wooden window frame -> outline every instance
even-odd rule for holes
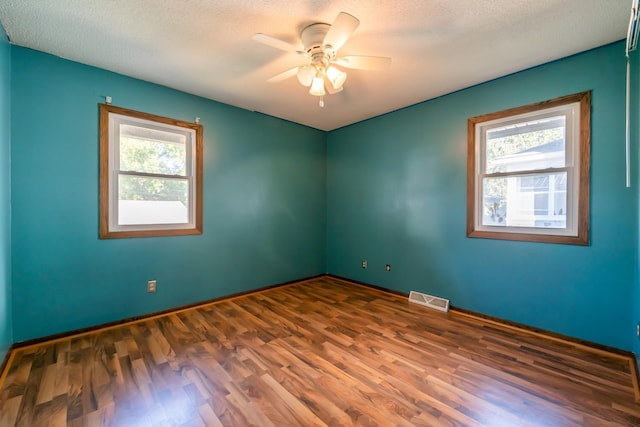
[[[99,153],[100,157],[99,222],[99,235],[100,239],[148,237],[191,235],[202,234],[203,182],[203,130],[202,125],[118,107],[107,104],[99,104],[99,123],[100,129],[99,140],[100,148]],[[115,114],[135,119],[140,119],[160,124],[184,128],[195,132],[195,142],[194,146],[195,156],[192,173],[194,189],[192,202],[195,203],[192,226],[187,228],[179,226],[173,228],[169,225],[164,225],[160,228],[151,228],[154,226],[148,226],[143,230],[136,230],[130,229],[117,231],[110,229],[110,202],[114,199],[110,193],[110,185],[109,180],[113,169],[110,163],[110,114]]]
[[[550,100],[474,117],[468,119],[467,195],[467,236],[481,238],[581,245],[589,245],[590,167],[590,127],[591,91],[586,91],[579,93],[560,97]],[[481,171],[480,162],[484,157],[481,153],[482,145],[477,136],[480,124],[491,121],[505,119],[516,116],[567,105],[579,102],[579,109],[580,119],[577,144],[579,144],[577,151],[579,158],[574,163],[573,167],[579,168],[578,172],[577,211],[575,218],[577,228],[575,235],[561,235],[546,233],[523,232],[515,231],[518,227],[495,227],[490,231],[476,229],[479,222],[477,204],[480,199],[479,192],[481,192],[479,175]]]

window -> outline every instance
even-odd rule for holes
[[[487,238],[587,245],[589,241],[589,175],[590,153],[590,91],[468,119],[467,236]]]
[[[195,124],[102,104],[100,108],[100,238],[115,238],[202,234],[202,125]]]

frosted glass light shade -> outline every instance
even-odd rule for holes
[[[311,85],[316,73],[315,68],[311,65],[307,65],[305,66],[301,66],[298,68],[297,77],[299,81],[303,86],[308,87]]]
[[[332,84],[333,88],[337,90],[341,88],[347,77],[347,73],[343,72],[332,66],[327,68],[326,73],[327,78]]]
[[[324,81],[322,77],[323,76],[317,76],[313,78],[313,79],[309,93],[312,95],[317,96],[321,96],[325,95]]]

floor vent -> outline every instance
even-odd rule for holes
[[[449,308],[449,300],[442,298],[429,295],[415,291],[411,291],[409,295],[409,301],[415,303],[419,304],[441,311],[447,312]]]

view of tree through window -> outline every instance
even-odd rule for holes
[[[492,129],[487,132],[486,143],[486,157],[487,165],[486,172],[489,173],[507,171],[505,162],[499,162],[503,158],[523,153],[535,147],[539,147],[559,140],[561,144],[555,144],[554,151],[564,151],[564,118],[560,117],[549,124],[561,123],[561,125],[549,128],[530,131],[526,133],[526,129],[530,126],[541,125],[540,121],[524,124],[520,129],[525,131],[520,133],[512,133],[504,137],[505,128]],[[552,166],[561,166],[560,162],[555,162]],[[519,130],[513,126],[512,132]]]
[[[120,170],[153,174],[185,176],[186,172],[186,146],[183,138],[183,143],[170,143],[146,140],[130,137],[120,137]],[[120,179],[119,196],[120,200],[159,200],[170,201],[179,200],[187,207],[187,194],[184,180],[168,179]]]
[[[202,226],[202,125],[195,124],[103,104],[100,107],[101,144],[100,203],[100,234],[102,238],[195,234],[200,234]]]

